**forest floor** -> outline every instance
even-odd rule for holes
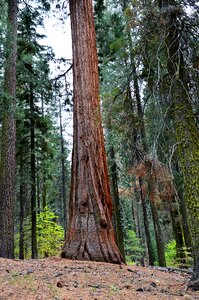
[[[190,276],[184,273],[165,272],[149,268],[145,268],[136,266],[117,265],[97,262],[77,261],[68,260],[57,257],[51,257],[51,258],[35,260],[10,260],[0,258],[0,300],[100,300],[115,299],[119,300],[156,299],[171,299],[175,300],[180,299],[185,300],[199,299],[199,292],[193,292],[186,289],[187,283]]]

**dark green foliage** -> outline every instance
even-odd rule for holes
[[[145,252],[144,248],[141,244],[141,241],[136,237],[136,233],[132,230],[128,230],[130,231],[127,231],[127,236],[125,240],[125,245],[126,259],[127,263],[132,263],[132,262],[136,263],[141,260]]]
[[[18,43],[18,62],[17,77],[18,81],[17,92],[18,99],[17,108],[17,158],[19,169],[17,180],[17,199],[22,205],[20,209],[16,205],[16,216],[21,215],[23,209],[23,218],[29,215],[31,211],[30,198],[34,194],[35,217],[40,219],[40,214],[47,205],[59,216],[57,222],[64,226],[65,220],[63,216],[63,200],[61,196],[61,151],[59,125],[59,104],[57,100],[62,93],[65,97],[61,101],[65,100],[68,89],[63,93],[64,86],[62,82],[66,79],[61,77],[59,81],[54,86],[54,81],[50,79],[50,69],[49,64],[54,61],[54,55],[52,49],[46,46],[42,46],[40,42],[44,36],[38,33],[37,29],[38,25],[42,26],[44,14],[47,8],[40,5],[36,10],[34,6],[27,4],[20,12]],[[65,155],[65,164],[66,174],[68,173],[69,165],[67,161],[68,152],[66,143],[64,141]],[[24,236],[23,229],[23,220],[21,218],[20,236]],[[34,129],[34,149],[31,149],[32,145],[32,129]],[[35,164],[33,178],[32,175],[32,163]],[[70,176],[68,176],[67,187],[68,188],[69,180]],[[16,228],[19,224],[16,220]],[[38,244],[39,242],[39,237],[37,233]],[[21,190],[24,190],[21,196]],[[34,187],[34,191],[30,190]],[[35,230],[39,230],[36,226]]]

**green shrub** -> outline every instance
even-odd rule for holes
[[[37,215],[37,238],[38,252],[39,258],[41,258],[60,254],[61,248],[63,244],[64,240],[64,230],[61,226],[56,223],[56,217],[54,213],[47,207],[41,212]],[[30,216],[25,219],[24,225],[24,252],[25,258],[31,258],[31,220]],[[19,233],[17,233],[15,239],[15,256],[18,257],[19,255]]]
[[[173,267],[177,267],[177,268],[181,267],[188,268],[192,266],[193,265],[193,261],[191,257],[191,252],[189,251],[187,251],[186,247],[182,248],[182,250],[184,254],[184,260],[183,264],[182,261],[176,257],[176,242],[175,240],[171,240],[166,246],[165,254],[166,260],[167,265]]]
[[[176,260],[176,242],[175,240],[171,240],[166,246],[165,250],[166,264],[169,266],[178,267],[178,264]]]

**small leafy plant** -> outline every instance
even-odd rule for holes
[[[173,267],[178,267],[176,268],[182,267],[182,265],[180,259],[177,259],[176,254],[177,251],[176,246],[176,242],[174,239],[170,241],[166,246],[165,254],[166,258],[167,265]],[[186,249],[186,247],[185,247],[181,249],[183,250],[183,251],[185,258],[184,256],[185,262],[183,263],[183,267],[185,268],[188,268],[192,266],[193,264],[193,260],[191,257],[191,252]]]
[[[64,241],[64,228],[56,223],[57,216],[46,206],[45,209],[37,215],[37,238],[38,254],[40,258],[51,256],[59,254],[59,253]],[[24,250],[25,258],[31,258],[31,224],[30,217],[27,217],[24,223]],[[17,257],[19,254],[19,233],[17,233],[15,241],[15,256]]]

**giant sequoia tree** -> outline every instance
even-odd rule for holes
[[[112,223],[112,203],[110,195],[110,191],[107,166],[101,121],[99,95],[98,63],[97,58],[92,0],[69,0],[70,7],[73,48],[74,112],[74,136],[72,166],[71,192],[70,205],[70,214],[66,241],[63,249],[62,256],[67,258],[113,262],[118,264],[123,260],[116,245]]]
[[[14,256],[14,202],[15,190],[14,186],[15,178],[15,151],[16,129],[15,121],[16,101],[16,67],[17,45],[16,39],[17,35],[17,0],[8,0],[8,7],[7,29],[6,52],[6,57],[4,77],[4,86],[3,109],[2,132],[2,145],[1,150],[0,173],[0,228],[1,226],[0,235],[0,257],[13,258]]]

